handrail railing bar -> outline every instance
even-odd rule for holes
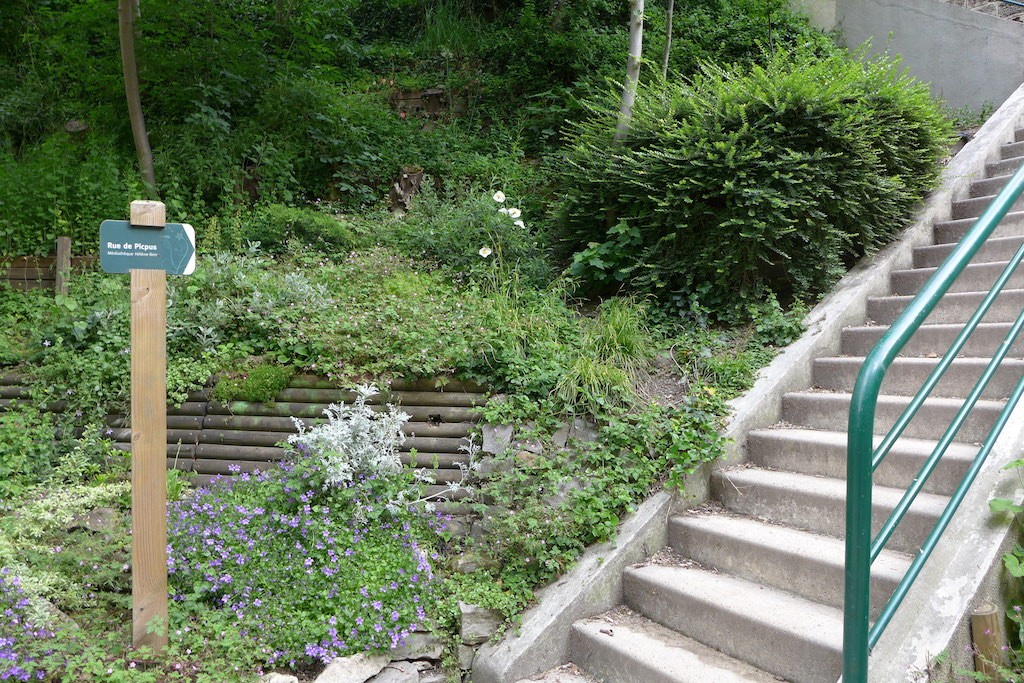
[[[869,646],[870,552],[871,542],[871,464],[873,449],[873,425],[882,376],[895,357],[948,289],[950,281],[959,274],[992,232],[1024,189],[1024,167],[1020,167],[953,251],[925,284],[917,296],[891,326],[865,360],[855,386],[850,408],[848,455],[846,534],[847,543],[845,571],[843,679],[846,683],[866,683],[867,665]]]
[[[899,502],[895,507],[873,541],[871,551],[871,563],[875,560],[890,539],[895,530],[931,475],[938,461],[952,442],[958,432],[1010,349],[1010,344],[1001,344],[982,374],[938,442],[937,447],[922,466],[918,476],[909,486]],[[1006,337],[1016,339],[1024,325],[1024,310],[1018,316]],[[1024,257],[1024,244],[1017,254]],[[1015,266],[1007,266],[1007,271],[1011,273]]]
[[[1020,7],[1024,7],[1024,3],[1016,1],[1017,0],[999,0],[1002,2],[1016,6]]]
[[[899,584],[868,633],[868,648],[873,647],[889,622],[922,569],[967,493],[967,491],[976,478],[1015,407],[1024,393],[1024,377],[1018,383],[1013,393],[1000,413],[989,435],[980,449],[960,484],[954,492],[941,515]]]
[[[1015,253],[988,293],[940,361],[900,416],[893,425],[882,442],[872,453],[872,473],[879,466],[937,384],[946,370],[961,350],[981,319],[987,314],[995,300],[1012,276],[1014,271],[1024,257],[1024,243]]]

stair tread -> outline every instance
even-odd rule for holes
[[[649,565],[626,569],[626,578],[636,586],[643,585],[646,590],[653,591],[655,601],[666,609],[677,619],[687,619],[684,615],[672,610],[678,599],[684,599],[701,617],[697,622],[707,619],[709,610],[715,610],[719,615],[728,614],[728,618],[761,625],[757,633],[771,641],[774,632],[786,633],[815,649],[840,653],[842,649],[842,610],[806,599],[789,592],[732,576],[700,568],[674,565]],[[757,644],[746,642],[743,647],[748,648]]]
[[[846,482],[841,479],[743,466],[743,467],[719,470],[715,475],[727,477],[736,488],[761,485],[809,494],[819,497],[846,499]],[[938,518],[948,501],[948,497],[936,494],[920,492],[913,506]],[[875,504],[888,507],[895,507],[905,492],[901,489],[877,485],[872,488],[872,499]]]
[[[770,438],[780,438],[795,441],[846,447],[848,434],[844,431],[819,430],[786,425],[764,429],[752,430],[750,434],[764,435]],[[933,440],[905,437],[900,437],[889,453],[893,454],[899,452],[931,453],[937,442]],[[972,460],[977,452],[977,447],[969,444],[952,442],[943,457],[967,460]],[[881,442],[882,436],[875,436],[875,445]]]
[[[619,666],[638,659],[646,668],[658,670],[659,680],[683,683],[779,683],[777,677],[717,651],[626,608],[618,608],[607,614],[576,622],[573,628],[578,636],[612,652]],[[607,678],[609,672],[600,671],[609,681],[648,680],[637,676],[634,669],[632,675],[620,673],[617,678]],[[570,658],[587,672],[592,663],[579,661],[575,650]]]
[[[672,522],[684,528],[698,529],[719,535],[742,539],[747,545],[762,547],[765,552],[776,553],[780,552],[812,559],[817,562],[842,568],[845,563],[845,542],[840,539],[748,517],[723,512],[718,514],[683,514],[673,518]],[[872,566],[872,575],[898,581],[904,576],[911,562],[911,556],[905,553],[883,549]]]
[[[811,397],[819,397],[823,400],[839,402],[849,402],[853,395],[849,392],[839,391],[813,390],[790,392],[784,393],[784,399],[794,398],[801,399]],[[939,405],[953,407],[957,407],[963,403],[963,398],[935,397],[930,397],[925,400],[925,405]],[[889,404],[896,405],[909,403],[912,397],[886,394],[879,394],[878,399],[878,405]],[[1000,410],[1006,401],[991,399],[979,399],[975,405],[975,409],[979,407]]]

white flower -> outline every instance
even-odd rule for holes
[[[509,209],[506,208],[506,207],[502,207],[498,209],[498,213],[509,214]]]
[[[481,257],[486,258],[492,253],[492,249],[484,245],[478,252]]]
[[[525,229],[526,227],[525,223],[521,220],[516,220],[515,222],[514,220],[514,225],[522,229]]]
[[[493,200],[498,203],[502,203],[507,199],[503,192],[499,190],[495,192],[493,196]]]
[[[521,210],[518,208],[510,208],[507,212],[510,217],[514,219],[518,219],[521,215]]]

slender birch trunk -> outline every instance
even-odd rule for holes
[[[641,63],[642,49],[644,0],[631,0],[629,47],[625,77],[618,121],[614,137],[615,144],[620,144],[628,135],[633,106],[638,86]]]
[[[673,21],[674,7],[674,0],[669,0],[667,11],[666,39],[662,59],[662,79],[667,81],[669,60],[672,42]]]

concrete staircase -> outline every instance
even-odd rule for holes
[[[934,244],[915,248],[912,268],[891,273],[889,294],[867,299],[867,321],[842,330],[840,355],[819,357],[813,363],[813,387],[782,396],[782,422],[747,435],[747,462],[712,473],[710,502],[669,519],[668,549],[625,571],[622,588],[624,606],[574,623],[570,637],[570,660],[597,679],[611,683],[694,683],[788,681],[799,683],[833,683],[841,674],[844,549],[846,426],[853,384],[863,358],[927,278],[1024,159],[1024,130],[1017,130],[1015,143],[1002,145],[1000,161],[987,164],[985,178],[971,183],[970,197],[952,203],[952,219],[933,224]],[[968,392],[1024,303],[1024,268],[999,299],[961,358],[957,359],[875,476],[874,515],[876,529],[884,521]],[[888,430],[1024,238],[1024,211],[1012,212],[891,368],[878,404],[877,427]],[[872,569],[872,610],[876,614],[897,584],[1018,379],[1024,374],[1024,344],[1018,344],[973,411],[941,465]]]

